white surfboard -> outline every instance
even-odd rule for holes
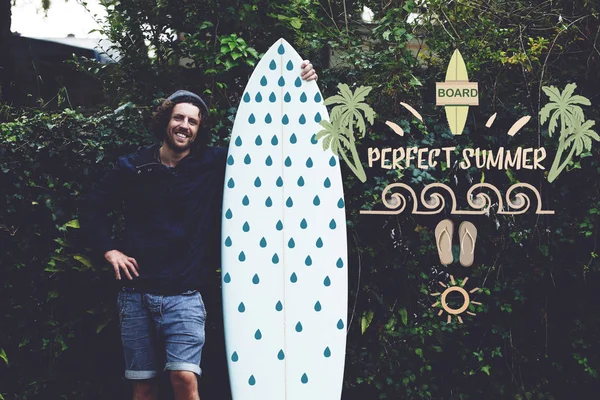
[[[340,400],[342,389],[347,327],[347,261],[346,224],[342,182],[338,158],[314,139],[320,129],[319,120],[329,117],[316,82],[306,82],[300,78],[302,59],[289,43],[280,38],[265,54],[252,74],[237,113],[230,142],[224,190],[222,229],[222,272],[225,333],[231,389],[234,400]]]

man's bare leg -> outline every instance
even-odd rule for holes
[[[173,387],[174,395],[175,400],[200,400],[198,389],[198,384],[196,375],[192,372],[188,371],[170,371],[170,379]]]
[[[158,379],[153,379],[139,380],[133,380],[133,400],[158,400]]]

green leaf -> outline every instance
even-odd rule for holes
[[[90,259],[87,257],[83,255],[79,254],[75,254],[71,257],[84,265],[89,268],[91,268],[93,265]]]
[[[401,318],[402,322],[406,327],[408,324],[408,317],[406,308],[403,308],[399,310],[399,311]]]
[[[489,376],[490,376],[490,374],[491,366],[487,365],[481,367],[481,370]]]
[[[6,354],[4,350],[5,349],[0,348],[0,359],[2,359],[8,366],[8,359]]]
[[[78,219],[74,219],[74,220],[69,221],[62,226],[64,227],[78,229],[80,228],[80,225]]]
[[[370,325],[373,319],[374,313],[371,311],[366,311],[361,318],[361,334],[363,334]]]

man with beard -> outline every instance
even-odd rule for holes
[[[220,239],[217,233],[227,150],[204,145],[207,133],[201,126],[209,111],[205,103],[197,94],[184,90],[178,90],[161,103],[153,116],[152,131],[163,144],[145,147],[134,154],[119,158],[116,166],[98,187],[85,196],[80,212],[81,224],[90,237],[93,247],[112,265],[116,279],[124,282],[118,297],[118,308],[126,366],[125,377],[133,381],[133,399],[156,399],[158,395],[158,377],[161,367],[169,371],[175,399],[199,400],[197,378],[201,374],[200,363],[205,337],[206,310],[199,291],[206,283],[208,274],[218,268]],[[111,237],[111,224],[107,215],[124,202],[125,228],[122,245],[117,245]],[[301,64],[303,80],[316,80],[317,76],[310,63],[306,60]]]

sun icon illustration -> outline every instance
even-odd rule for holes
[[[452,315],[456,315],[456,317],[462,325],[463,321],[459,314],[465,312],[470,315],[474,316],[477,314],[467,311],[466,311],[470,303],[477,305],[481,305],[481,303],[475,301],[471,301],[469,294],[475,293],[481,289],[477,287],[467,292],[464,287],[469,277],[465,278],[460,285],[455,281],[454,277],[450,274],[451,281],[451,285],[447,285],[440,281],[439,284],[446,289],[441,293],[431,293],[432,296],[441,296],[441,299],[431,306],[434,308],[438,307],[441,303],[442,308],[437,315],[441,316],[445,310],[449,314],[447,318],[447,323],[451,323],[452,319]],[[453,292],[458,292],[463,295],[464,303],[459,309],[453,309],[449,307],[446,300],[448,295]]]

